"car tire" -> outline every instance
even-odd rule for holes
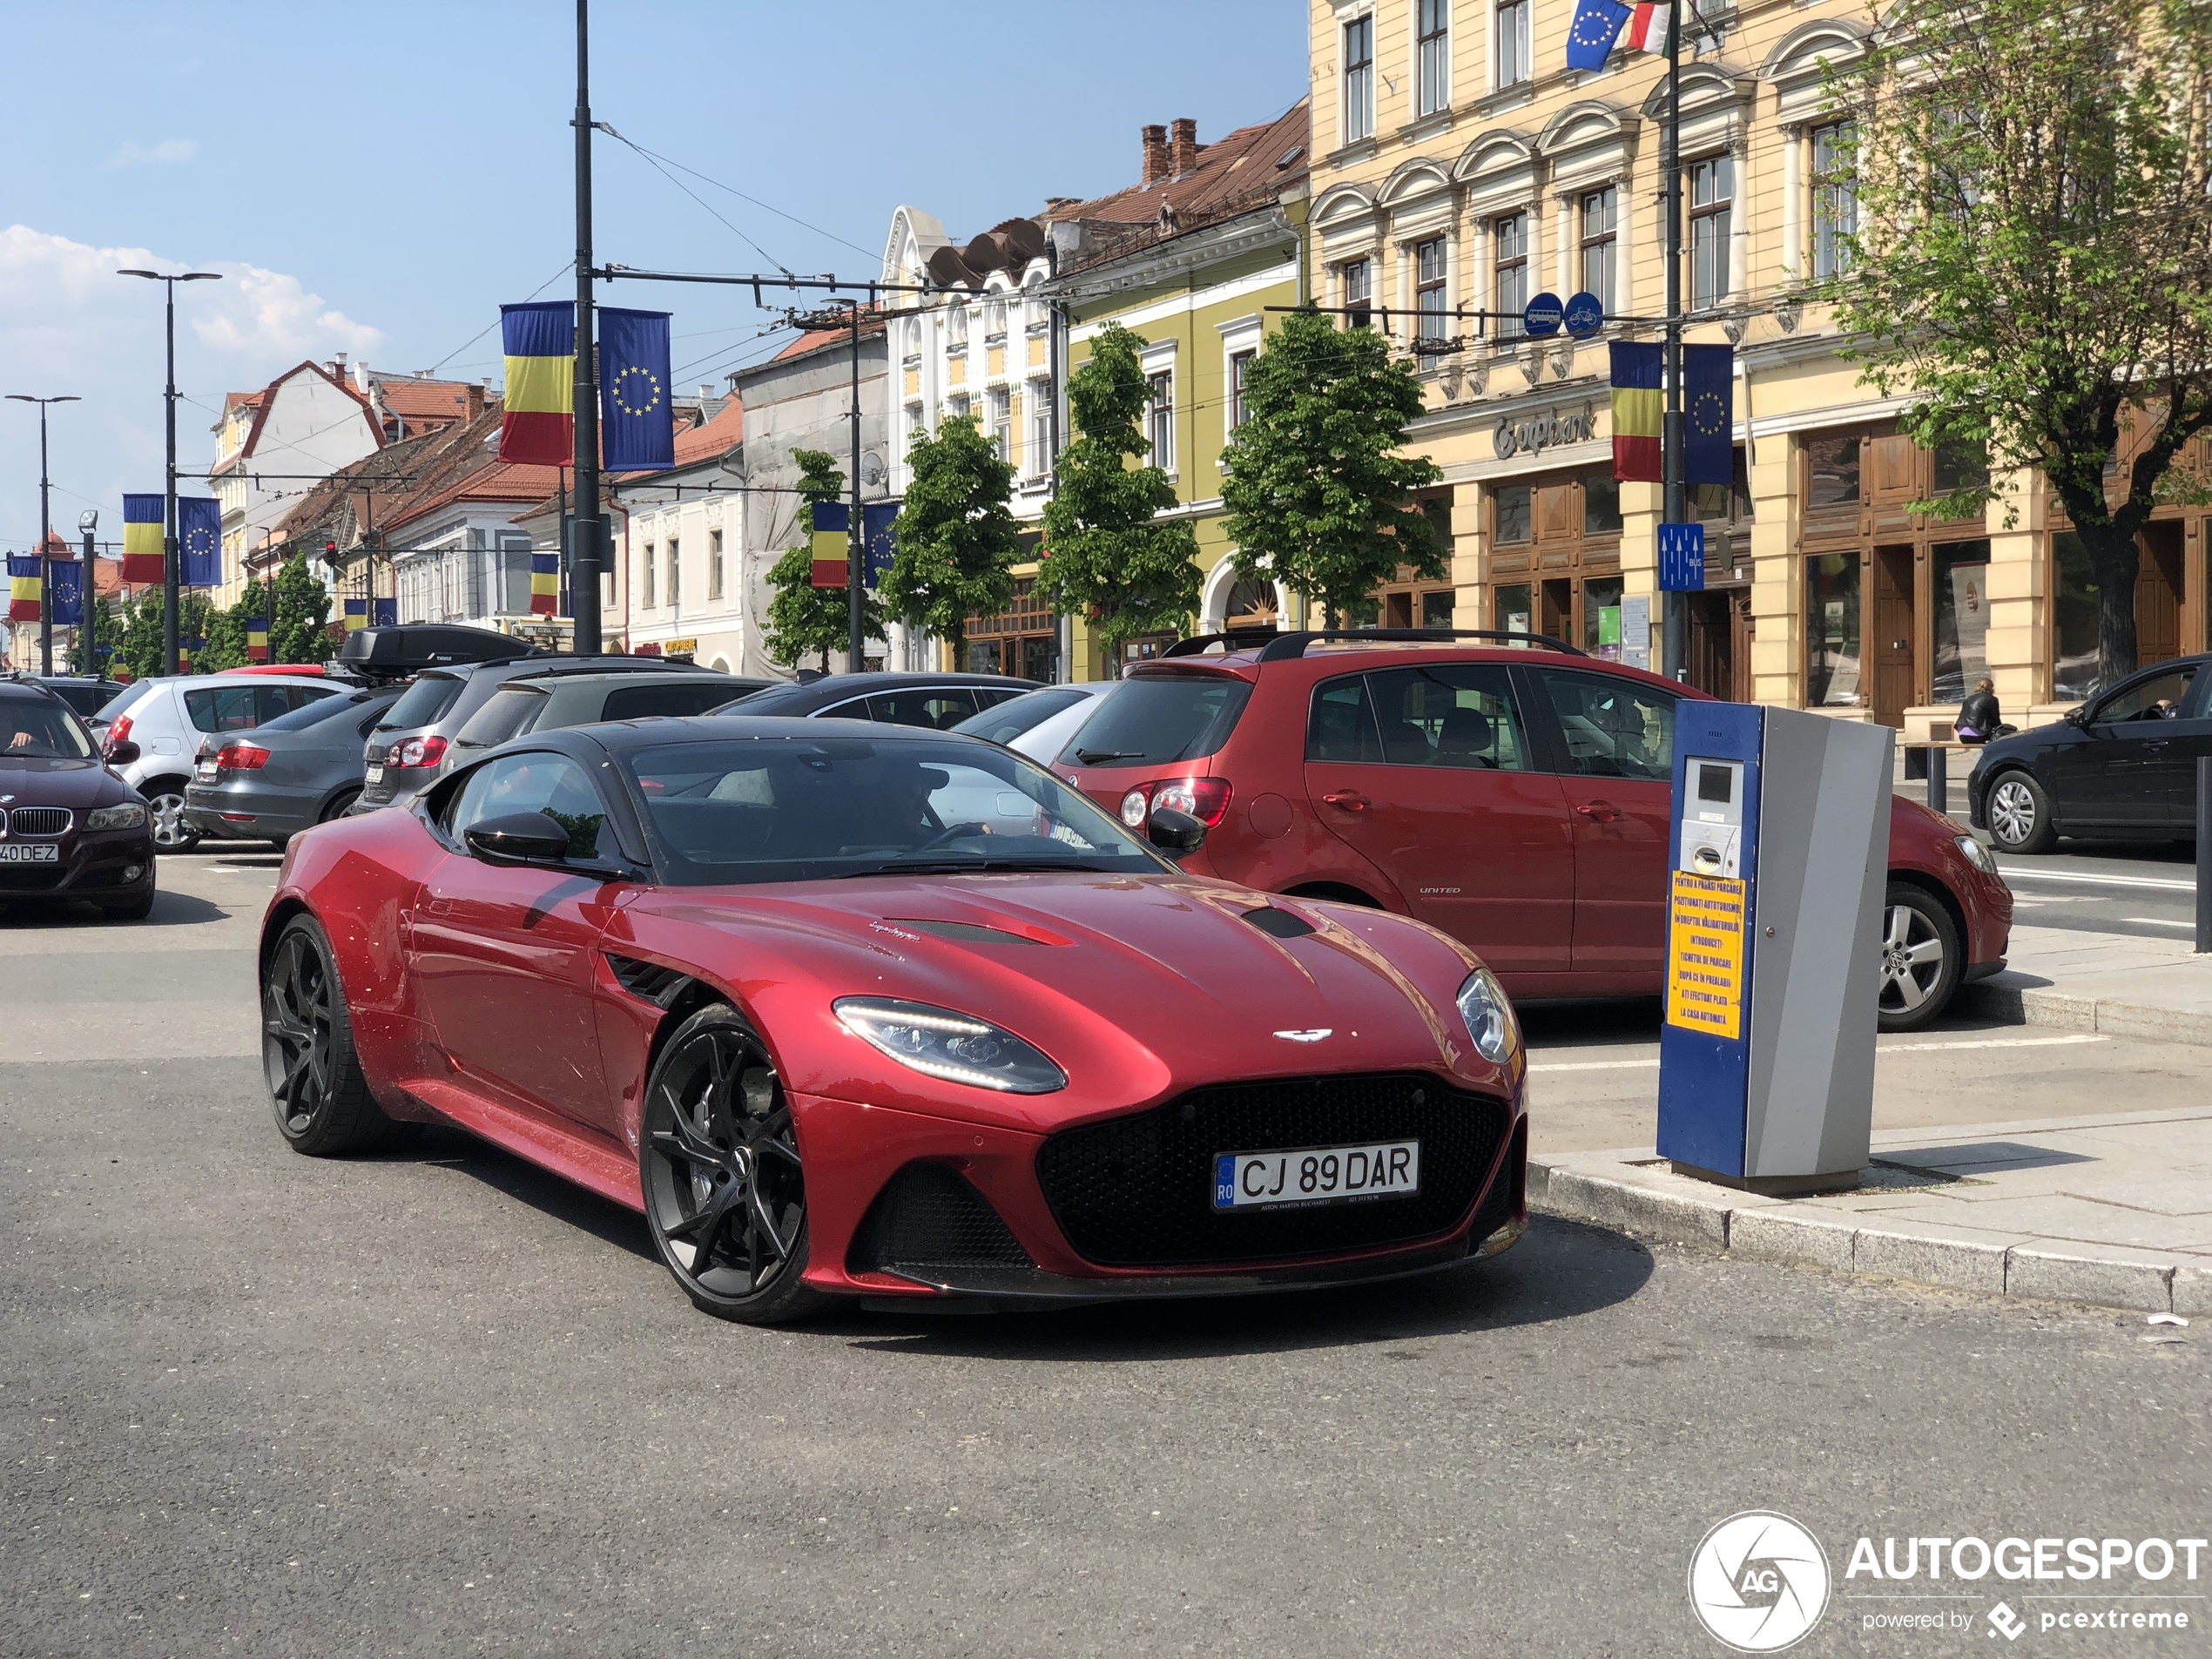
[[[1911,881],[1892,881],[1887,885],[1879,945],[1881,983],[1878,999],[1878,1024],[1882,1032],[1908,1032],[1923,1028],[1944,1014],[1963,975],[1963,948],[1958,926],[1941,900]]]
[[[151,886],[142,896],[125,902],[103,904],[100,907],[107,920],[122,921],[142,921],[150,916],[154,902],[155,890]]]
[[[262,972],[263,1069],[280,1133],[293,1150],[307,1156],[329,1157],[376,1150],[401,1141],[414,1127],[388,1118],[372,1096],[352,1042],[346,999],[327,934],[312,917],[299,914],[285,925]]]
[[[2049,795],[2030,772],[2013,766],[2000,772],[1990,782],[1984,811],[1997,846],[2006,853],[2019,854],[2041,854],[2054,850],[2060,835]]]
[[[192,827],[184,816],[185,783],[181,779],[161,779],[145,786],[141,792],[148,804],[156,853],[188,852],[197,846],[201,838],[199,833]]]
[[[664,1043],[647,1083],[639,1145],[640,1177],[647,1224],[657,1253],[697,1307],[720,1318],[756,1325],[788,1323],[820,1311],[833,1299],[801,1284],[810,1244],[802,1169],[791,1109],[764,1042],[736,1009],[718,1002],[689,1016]]]
[[[344,816],[362,792],[358,786],[341,792],[327,804],[318,819],[318,823],[327,823]]]

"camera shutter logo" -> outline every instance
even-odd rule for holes
[[[1748,1653],[1775,1653],[1793,1645],[1811,1630],[1824,1614],[1831,1591],[1830,1568],[1824,1550],[1810,1531],[1789,1517],[1770,1512],[1751,1511],[1728,1517],[1708,1532],[1693,1554],[1689,1577],[1689,1599],[1698,1619],[1710,1635],[1731,1649]]]

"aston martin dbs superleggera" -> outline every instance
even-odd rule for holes
[[[1196,879],[1027,759],[974,738],[863,723],[719,717],[602,725],[520,738],[395,810],[321,825],[293,841],[261,935],[265,1069],[281,1133],[300,1152],[333,1155],[390,1142],[420,1121],[455,1123],[644,1214],[658,1254],[698,1307],[749,1322],[790,1319],[840,1297],[885,1305],[961,1296],[1007,1306],[1283,1289],[1408,1275],[1494,1253],[1524,1225],[1524,1064],[1515,1019],[1495,982],[1466,948],[1414,920]],[[1159,811],[1149,832],[1159,847],[1187,853],[1205,833],[1195,818]]]

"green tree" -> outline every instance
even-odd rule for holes
[[[1331,621],[1359,607],[1403,563],[1428,581],[1446,576],[1445,556],[1431,522],[1410,496],[1440,476],[1433,462],[1399,453],[1407,424],[1423,410],[1422,387],[1408,366],[1391,358],[1386,341],[1371,328],[1340,329],[1323,313],[1291,312],[1247,371],[1244,421],[1224,455],[1224,502],[1238,576],[1272,578],[1321,606]]]
[[[815,588],[812,583],[813,552],[809,539],[813,507],[819,502],[836,502],[844,493],[845,475],[830,454],[806,449],[793,449],[792,456],[800,468],[799,505],[793,527],[799,539],[767,573],[773,597],[768,610],[766,640],[772,659],[793,667],[807,652],[819,652],[825,672],[828,669],[830,653],[848,645],[849,604],[846,588]],[[863,637],[881,637],[881,606],[874,592],[862,590]]]
[[[1092,357],[1069,377],[1068,394],[1077,436],[1056,460],[1057,488],[1043,515],[1047,554],[1037,577],[1037,590],[1057,614],[1094,616],[1097,637],[1118,669],[1123,643],[1139,635],[1180,628],[1197,609],[1200,587],[1195,536],[1188,521],[1157,522],[1157,515],[1176,505],[1175,489],[1162,468],[1144,462],[1151,447],[1141,427],[1151,397],[1140,355],[1148,341],[1116,322],[1093,339]]]
[[[1923,508],[1949,518],[1979,513],[2001,495],[2012,523],[2019,509],[2004,475],[2039,468],[2094,560],[2101,606],[2099,677],[2107,682],[2135,668],[2136,535],[2161,500],[2202,499],[2205,481],[2173,463],[2212,419],[2212,10],[2191,0],[1899,0],[1860,63],[1830,81],[1834,113],[1851,121],[1856,212],[1839,231],[1844,270],[1813,294],[1833,297],[1867,383],[1916,400],[1899,424],[1925,448],[1985,454],[1988,465]],[[2124,442],[2129,452],[2108,484],[2106,470]]]
[[[165,658],[162,595],[158,588],[143,591],[125,602],[114,664],[126,669],[135,679],[163,673]]]
[[[327,661],[334,650],[325,631],[330,617],[331,596],[320,581],[309,571],[304,552],[295,552],[286,559],[270,583],[270,660],[274,663],[310,664]]]
[[[965,621],[970,614],[988,614],[1004,608],[1014,592],[1010,567],[1017,557],[1020,536],[1008,505],[1015,469],[997,455],[972,415],[941,421],[934,437],[917,431],[909,451],[910,485],[894,529],[898,550],[880,586],[886,611],[906,624],[951,641],[956,664],[965,664]]]

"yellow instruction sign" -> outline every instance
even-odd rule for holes
[[[1673,873],[1669,914],[1666,1020],[1670,1025],[1731,1039],[1741,1035],[1744,978],[1747,884],[1740,880],[1708,877],[1678,870]]]

